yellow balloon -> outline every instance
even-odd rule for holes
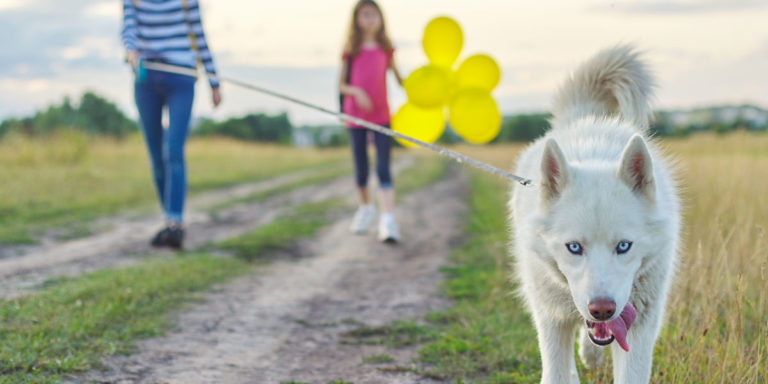
[[[462,48],[463,42],[463,34],[460,27],[457,22],[448,17],[437,17],[429,22],[425,29],[422,40],[422,45],[425,53],[432,64],[450,68],[458,56]]]
[[[450,105],[449,121],[452,128],[456,133],[466,141],[475,144],[481,144],[489,142],[497,136],[500,130],[501,122],[501,117],[496,103],[488,91],[476,88],[460,90]]]
[[[478,88],[490,91],[498,85],[500,78],[500,70],[495,60],[488,56],[483,54],[478,54],[469,57],[462,62],[456,72],[456,83],[459,88]]]
[[[409,102],[423,108],[433,108],[441,106],[447,102],[451,87],[451,77],[446,69],[432,65],[427,65],[419,68],[411,73],[404,82],[404,86]]]
[[[396,112],[391,121],[393,131],[429,143],[435,142],[443,133],[445,124],[445,119],[442,107],[427,109],[421,108],[409,102],[405,104]],[[415,147],[417,146],[407,141],[396,138],[399,143],[407,147]]]

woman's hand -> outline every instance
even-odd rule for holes
[[[132,68],[137,69],[138,65],[139,56],[137,51],[128,50],[130,51],[126,51],[125,60],[126,63],[130,64]]]
[[[218,107],[218,106],[221,102],[222,98],[221,97],[220,90],[218,86],[212,88],[212,99],[214,107]]]
[[[373,106],[369,96],[367,94],[362,88],[356,87],[353,96],[357,105],[363,112],[368,113],[372,112]]]

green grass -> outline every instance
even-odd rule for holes
[[[343,199],[332,199],[317,203],[306,203],[295,208],[290,214],[276,219],[272,222],[251,232],[235,238],[226,240],[213,244],[213,247],[232,252],[237,256],[245,260],[251,261],[263,258],[271,252],[282,250],[287,250],[300,238],[311,236],[319,229],[329,223],[329,212],[344,205]]]
[[[129,210],[150,212],[157,204],[152,184],[146,149],[140,135],[135,135],[121,141],[89,137],[77,132],[64,132],[45,139],[29,139],[17,136],[6,137],[0,140],[0,180],[14,182],[0,182],[0,244],[33,243],[41,232],[51,228],[66,226]],[[296,170],[311,168],[322,169],[348,163],[349,152],[346,148],[324,150],[300,149],[270,145],[246,143],[217,138],[191,139],[187,146],[188,181],[191,194],[215,188],[265,179]]]
[[[419,324],[413,321],[395,321],[391,323],[383,326],[368,326],[364,325],[343,333],[340,336],[340,343],[344,344],[361,345],[383,345],[394,348],[420,344],[432,340],[436,337],[436,333],[433,328]]]
[[[396,195],[399,197],[404,196],[434,183],[444,177],[448,169],[448,160],[437,155],[423,153],[425,154],[416,154],[414,157],[416,164],[410,168],[400,173],[394,182]]]
[[[470,210],[466,226],[467,241],[451,254],[452,267],[444,269],[447,279],[442,286],[444,294],[454,301],[454,306],[444,311],[430,314],[427,319],[440,335],[435,339],[420,348],[419,359],[430,366],[428,373],[433,376],[457,380],[478,380],[484,382],[496,382],[533,383],[539,380],[539,362],[535,332],[518,298],[512,295],[509,280],[510,271],[506,247],[508,236],[505,210],[498,208],[504,206],[506,201],[507,183],[493,176],[471,172]]]
[[[378,354],[374,355],[363,357],[361,364],[365,365],[366,364],[383,364],[392,363],[396,360],[391,356],[387,354]]]
[[[9,383],[21,382],[36,383],[57,382],[62,376],[79,373],[95,367],[103,356],[129,352],[135,339],[157,336],[169,327],[167,313],[193,298],[193,293],[207,289],[213,284],[247,272],[249,268],[241,260],[217,258],[204,255],[185,255],[170,259],[148,261],[136,266],[97,272],[71,280],[58,281],[41,294],[0,302],[0,382]]]

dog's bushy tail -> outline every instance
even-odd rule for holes
[[[650,103],[652,96],[653,82],[644,62],[639,58],[640,54],[632,45],[621,45],[601,51],[580,66],[572,76],[563,85],[554,99],[553,118],[554,126],[565,126],[569,122],[579,118],[591,115],[619,115],[622,119],[633,123],[642,131],[647,130],[651,112]]]

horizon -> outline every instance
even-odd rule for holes
[[[502,69],[502,81],[493,94],[504,115],[549,111],[549,101],[564,77],[598,49],[626,41],[633,42],[643,52],[657,78],[656,110],[674,110],[725,105],[749,104],[764,108],[768,105],[768,72],[768,30],[763,25],[768,16],[768,2],[750,0],[728,1],[635,1],[613,2],[582,0],[577,2],[555,1],[509,4],[501,0],[477,0],[470,5],[458,0],[424,0],[415,5],[403,0],[381,1],[390,34],[396,47],[396,62],[404,76],[427,62],[420,45],[421,33],[428,20],[439,15],[450,15],[461,24],[466,41],[459,60],[481,51],[494,57]],[[122,18],[121,3],[113,0],[74,0],[65,6],[53,0],[8,0],[0,4],[0,30],[7,36],[16,36],[0,56],[0,119],[25,116],[67,97],[77,100],[88,89],[116,103],[129,117],[136,118],[129,68],[122,63],[123,49],[119,34]],[[341,46],[353,1],[328,1],[319,6],[310,0],[293,0],[270,4],[233,0],[225,2],[201,2],[206,33],[220,74],[252,82],[335,109]],[[336,121],[331,117],[225,84],[221,87],[225,102],[217,111],[211,108],[207,84],[198,81],[194,117],[220,120],[249,113],[286,113],[295,125],[321,125]],[[406,99],[390,75],[390,108],[393,113]]]

